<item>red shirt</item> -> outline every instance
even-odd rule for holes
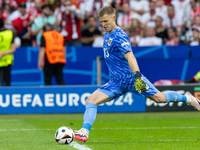
[[[173,39],[168,39],[165,44],[167,46],[174,46],[179,45],[179,39],[177,38]]]
[[[21,33],[23,29],[27,29],[27,25],[26,27],[27,22],[31,21],[30,20],[30,15],[28,12],[27,14],[23,16],[19,16],[15,19],[11,21],[12,24],[17,31],[17,33]]]
[[[197,5],[195,10],[192,10],[191,8],[191,21],[194,21],[195,17],[195,16],[200,14],[200,7],[198,6]]]
[[[170,4],[172,0],[165,0],[165,5],[166,5]]]
[[[65,12],[62,12],[62,17],[61,28],[61,32],[60,32],[64,37],[66,42],[67,41],[72,41],[78,39],[82,38],[81,37],[81,33],[80,20],[74,15],[76,14],[70,13],[67,15],[66,16]],[[63,34],[64,33],[66,34]]]
[[[25,3],[26,3],[26,0],[15,0],[18,4]]]
[[[6,19],[9,14],[9,13],[5,8],[1,14],[0,15],[0,19],[1,17],[4,21]]]
[[[22,16],[19,17],[22,29],[27,29],[27,22],[31,21],[30,20],[31,15],[28,13],[26,15]]]
[[[32,11],[30,11],[30,20],[34,19],[42,15],[41,11],[39,11],[35,9]]]

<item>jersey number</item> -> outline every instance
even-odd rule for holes
[[[104,50],[104,58],[108,57],[107,58],[109,57],[109,53],[107,48],[102,49]]]

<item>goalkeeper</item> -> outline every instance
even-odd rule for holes
[[[97,110],[97,105],[104,103],[119,97],[127,92],[132,92],[142,96],[145,96],[158,103],[175,102],[185,102],[190,105],[194,106],[200,112],[200,101],[194,97],[189,93],[182,95],[174,91],[170,91],[168,92],[162,93],[156,89],[152,83],[144,76],[140,72],[136,59],[133,54],[130,41],[128,37],[124,31],[116,25],[115,20],[116,22],[115,10],[110,6],[104,6],[99,12],[99,18],[102,26],[105,30],[103,47],[104,55],[105,60],[108,67],[110,79],[108,83],[102,86],[95,91],[90,95],[86,101],[86,110],[84,116],[83,124],[82,128],[78,131],[74,131],[75,139],[82,142],[86,142],[88,138],[90,130],[96,118]]]

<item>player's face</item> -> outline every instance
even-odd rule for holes
[[[104,28],[106,32],[110,33],[116,29],[117,27],[116,22],[115,24],[116,17],[117,16],[113,15],[106,14],[101,17],[99,17],[99,19],[103,28]]]

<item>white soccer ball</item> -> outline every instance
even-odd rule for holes
[[[55,139],[58,144],[69,144],[73,141],[74,137],[74,134],[72,129],[68,127],[64,126],[62,127],[61,127],[56,131],[55,135]]]

